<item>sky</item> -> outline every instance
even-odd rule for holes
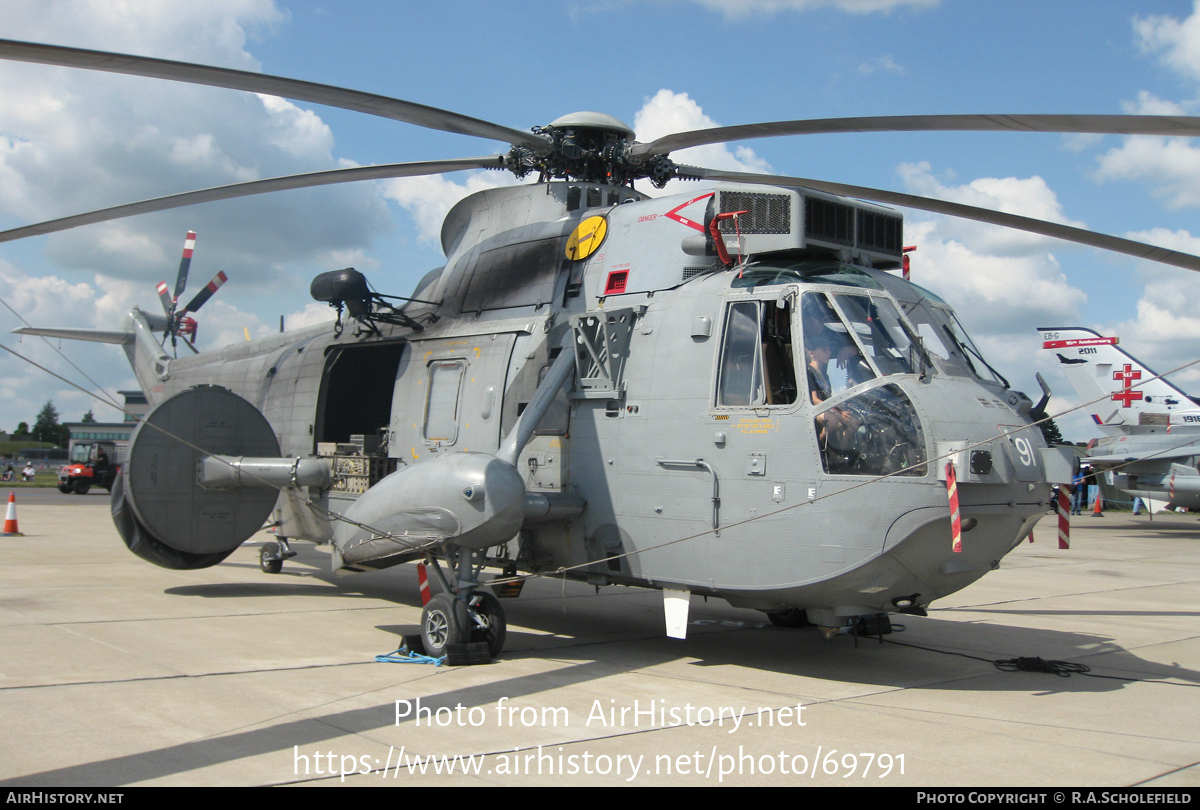
[[[109,50],[257,71],[404,98],[524,130],[578,110],[604,111],[633,126],[640,141],[704,126],[839,116],[966,113],[1195,114],[1200,106],[1200,6],[1186,0],[1070,3],[958,0],[543,0],[430,4],[265,0],[6,0],[0,7],[0,38]],[[0,342],[90,389],[80,370],[109,392],[138,387],[122,353],[114,346],[62,343],[65,359],[40,340],[7,334],[22,324],[111,328],[133,304],[157,312],[155,284],[174,280],[186,230],[199,233],[186,300],[220,270],[231,279],[199,314],[198,347],[206,349],[260,336],[333,318],[332,311],[308,297],[315,274],[353,265],[384,294],[408,295],[421,275],[444,263],[437,234],[447,209],[471,191],[515,181],[499,172],[466,173],[301,190],[147,215],[0,245],[0,298],[21,317],[0,305]],[[485,155],[506,151],[506,144],[424,129],[362,114],[239,92],[36,65],[0,63],[0,229],[190,189],[337,167]],[[1189,139],[1011,133],[902,133],[791,137],[696,148],[671,155],[677,162],[806,177],[930,196],[1052,220],[1200,254],[1200,145]],[[905,210],[905,244],[916,245],[912,279],[952,304],[994,367],[1036,401],[1039,369],[1054,390],[1052,414],[1078,404],[1034,332],[1038,326],[1084,326],[1121,338],[1121,346],[1161,373],[1200,358],[1200,274],[986,225]],[[11,431],[52,399],[64,420],[121,418],[117,412],[5,352],[0,359],[0,429]],[[1078,412],[1058,420],[1068,440],[1087,440],[1094,432]],[[1186,391],[1200,394],[1199,363],[1170,378]],[[690,183],[655,194],[695,190]]]

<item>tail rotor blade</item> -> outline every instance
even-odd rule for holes
[[[174,299],[177,301],[179,297],[185,289],[196,239],[196,232],[189,231],[186,236],[185,242],[174,291]]]
[[[159,282],[157,289],[158,294],[165,313],[170,320],[172,314],[172,310],[174,302],[169,292],[169,290],[165,282]]]
[[[217,274],[187,305],[183,310],[179,313],[181,317],[188,312],[194,313],[206,303],[227,280],[226,274],[222,271]]]

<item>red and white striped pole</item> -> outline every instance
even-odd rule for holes
[[[946,481],[951,517],[952,541],[952,551],[959,554],[962,550],[961,535],[961,521],[954,465],[952,461],[946,463]]]
[[[426,563],[418,563],[417,569],[418,571],[418,582],[423,606],[428,605],[431,599],[431,596],[426,567]]]
[[[902,248],[902,273],[903,279],[907,281],[910,280],[910,259],[909,254],[918,248],[915,246],[906,246]]]
[[[1069,549],[1069,522],[1071,487],[1067,485],[1061,485],[1059,489],[1057,503],[1059,549]]]

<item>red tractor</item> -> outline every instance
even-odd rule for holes
[[[113,441],[77,442],[71,450],[69,463],[60,468],[58,488],[64,493],[86,494],[92,486],[98,486],[110,491],[123,462],[124,448],[118,448]]]

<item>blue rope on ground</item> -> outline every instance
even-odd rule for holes
[[[446,661],[445,656],[439,657],[433,657],[416,653],[409,650],[406,645],[402,644],[396,650],[390,653],[375,656],[375,661],[382,663],[407,663],[430,664],[440,666]]]

